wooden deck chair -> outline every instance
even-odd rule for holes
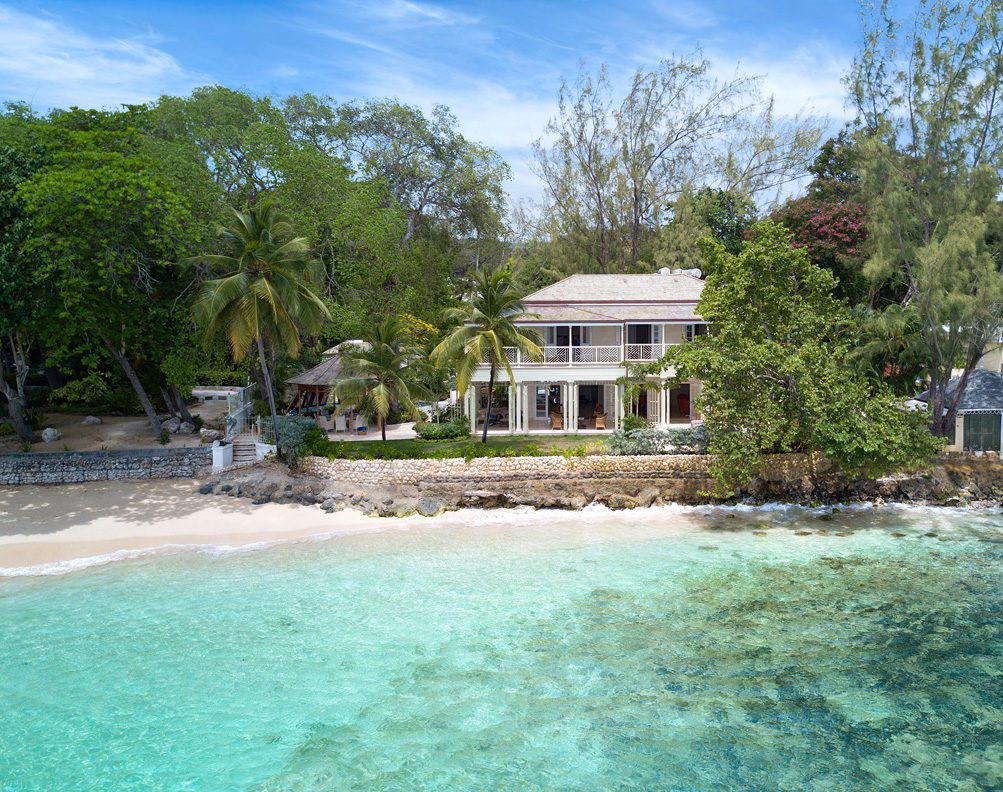
[[[606,426],[605,422],[606,418],[606,414],[602,414],[595,417],[595,430],[605,430]]]
[[[563,428],[563,416],[557,413],[552,412],[550,415],[551,425],[551,429],[558,430]]]

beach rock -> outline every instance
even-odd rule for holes
[[[216,441],[224,439],[224,433],[218,430],[212,429],[202,428],[199,433],[201,442],[204,444],[211,444]]]
[[[200,486],[198,489],[199,494],[212,494],[215,489],[215,485],[211,483],[206,483]]]
[[[333,512],[337,507],[337,502],[332,498],[326,498],[320,505],[321,509],[327,512]]]
[[[195,427],[193,423],[185,421],[180,423],[175,433],[182,434],[193,434],[195,431]]]
[[[87,415],[82,421],[82,425],[101,425],[103,422],[101,418],[97,416],[91,415]]]
[[[173,434],[178,432],[181,425],[181,419],[174,417],[169,419],[163,423],[163,428],[167,431]]]
[[[42,439],[46,444],[60,440],[62,436],[59,431],[52,427],[46,427],[42,433]]]
[[[418,501],[415,508],[418,513],[426,517],[433,517],[442,513],[445,509],[442,503],[436,500],[429,498],[423,498]]]

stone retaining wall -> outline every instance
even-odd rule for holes
[[[198,471],[211,465],[212,453],[209,447],[82,452],[37,452],[0,455],[0,485],[59,484],[93,481],[168,478],[189,478],[195,476]]]
[[[536,480],[659,479],[706,479],[710,456],[676,455],[672,456],[592,456],[568,458],[561,456],[475,458],[469,461],[462,459],[369,460],[326,459],[311,457],[301,462],[301,469],[308,474],[358,485],[379,486],[409,486],[443,484],[460,484],[469,485],[519,483]]]

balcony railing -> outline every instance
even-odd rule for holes
[[[542,346],[543,359],[532,359],[514,347],[505,347],[508,363],[520,365],[541,365],[618,364],[624,361],[636,362],[653,361],[659,359],[669,347],[669,344],[629,344],[610,346]]]

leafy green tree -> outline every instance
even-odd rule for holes
[[[743,195],[710,188],[704,188],[695,192],[685,189],[673,203],[671,220],[659,231],[654,257],[656,267],[687,268],[700,266],[702,256],[698,243],[699,239],[708,236],[722,243],[729,252],[738,252],[741,248],[745,233],[756,219],[756,209],[751,200]]]
[[[27,401],[25,383],[29,369],[28,356],[32,340],[37,334],[44,307],[43,285],[36,278],[34,261],[26,249],[31,227],[30,220],[17,197],[17,190],[41,165],[41,153],[36,147],[21,151],[0,142],[0,340],[0,390],[7,402],[10,422],[19,438],[26,443],[39,440],[26,420]]]
[[[355,406],[379,422],[382,439],[386,441],[386,426],[388,418],[395,409],[414,418],[418,417],[417,399],[430,398],[431,394],[425,386],[427,362],[420,347],[412,345],[409,327],[397,316],[389,316],[364,335],[361,344],[348,344],[340,354],[341,368],[339,376],[334,385],[335,394],[342,401]]]
[[[953,3],[920,0],[913,17],[902,22],[893,16],[888,3],[879,4],[869,19],[864,45],[854,65],[849,84],[858,114],[857,150],[862,192],[869,216],[869,238],[864,273],[874,285],[894,295],[919,329],[916,335],[926,359],[924,374],[929,377],[932,431],[941,436],[950,433],[970,376],[990,340],[996,337],[1003,322],[1003,256],[998,245],[1003,165],[1003,18],[999,0],[969,0]],[[957,388],[949,395],[947,388],[956,367],[962,371]]]
[[[830,273],[811,264],[805,249],[793,247],[791,233],[776,223],[762,222],[753,227],[754,236],[737,255],[728,253],[721,244],[707,239],[701,244],[712,266],[697,311],[711,326],[712,332],[671,350],[659,366],[675,365],[678,379],[698,378],[704,383],[699,401],[710,437],[709,452],[715,455],[711,470],[722,490],[730,492],[753,477],[764,453],[799,452],[824,455],[849,473],[875,474],[926,460],[941,444],[923,427],[924,415],[905,411],[885,384],[868,379],[847,364],[848,340],[841,331],[848,319],[846,311],[831,295],[836,282]]]
[[[281,351],[295,358],[300,352],[304,335],[317,333],[324,321],[330,319],[330,313],[316,290],[322,274],[315,260],[311,258],[307,239],[294,235],[294,229],[273,203],[265,199],[246,212],[232,210],[227,222],[220,228],[219,243],[225,253],[200,255],[192,260],[220,277],[204,281],[199,287],[192,305],[193,314],[210,340],[221,332],[226,335],[235,360],[240,361],[256,347],[274,431],[278,436],[279,427],[272,375],[268,360],[268,348]]]
[[[521,295],[513,286],[511,272],[502,268],[491,271],[484,269],[475,275],[472,292],[462,306],[447,311],[447,319],[459,323],[432,351],[431,358],[436,365],[455,363],[457,367],[456,388],[462,395],[469,386],[476,368],[486,362],[489,367],[488,400],[483,427],[482,442],[486,443],[495,380],[499,369],[504,369],[511,384],[515,379],[504,347],[514,347],[530,358],[542,358],[539,336],[536,332],[519,327],[516,323],[532,316],[525,311]]]
[[[666,222],[665,214],[686,184],[724,183],[728,195],[764,195],[803,175],[818,142],[818,131],[799,117],[783,123],[775,119],[771,102],[760,98],[755,79],[740,76],[728,81],[714,80],[710,63],[698,52],[692,56],[664,60],[651,70],[638,69],[623,99],[616,96],[604,66],[595,76],[581,69],[575,84],[562,83],[558,99],[558,116],[548,125],[548,144],[534,144],[538,171],[547,188],[549,235],[578,259],[578,271],[633,272],[641,260],[649,261],[656,233]]]
[[[47,352],[52,355],[84,354],[91,364],[96,363],[95,339],[123,371],[148,418],[153,435],[160,437],[161,423],[141,377],[148,368],[150,377],[158,377],[156,367],[144,367],[143,363],[162,354],[171,323],[171,307],[181,288],[177,258],[188,254],[194,221],[176,185],[160,171],[159,162],[144,153],[142,136],[133,128],[134,113],[71,112],[54,114],[41,133],[51,162],[19,187],[18,194],[31,216],[32,231],[29,249],[37,262],[36,276],[50,292],[53,305],[48,317]]]

